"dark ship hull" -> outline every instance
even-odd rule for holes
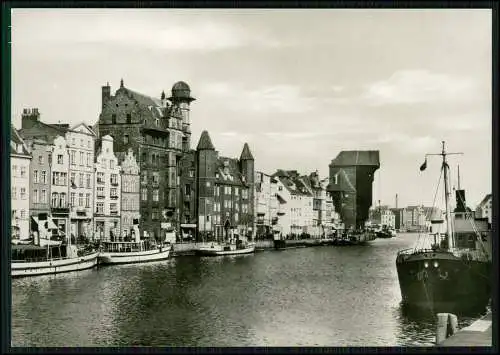
[[[434,251],[430,250],[409,254],[400,253],[397,258],[396,263],[403,304],[409,308],[414,308],[435,313],[446,312],[460,314],[485,310],[491,297],[491,261],[473,260],[466,257],[458,257],[447,251]]]

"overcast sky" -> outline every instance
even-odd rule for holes
[[[439,175],[439,158],[429,159],[428,170],[422,173],[418,170],[426,152],[440,152],[441,140],[446,140],[449,150],[465,152],[464,157],[451,157],[452,181],[456,186],[456,166],[460,163],[461,183],[472,209],[491,189],[491,105],[491,10],[143,10],[15,9],[12,16],[12,112],[14,126],[19,127],[23,107],[39,107],[43,121],[75,124],[82,121],[93,124],[97,121],[101,104],[101,86],[109,81],[114,94],[122,77],[126,87],[158,98],[162,90],[168,93],[175,81],[186,81],[197,99],[191,105],[192,143],[194,148],[202,130],[207,129],[217,150],[224,156],[240,156],[244,141],[249,143],[258,169],[270,174],[278,168],[295,169],[305,174],[317,169],[322,176],[328,176],[328,164],[342,150],[371,149],[380,151],[381,166],[374,183],[374,201],[394,205],[396,192],[399,196],[399,206],[417,204],[431,205]]]

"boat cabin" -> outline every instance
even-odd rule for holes
[[[16,245],[11,245],[11,260],[15,262],[38,262],[45,261],[49,259],[57,259],[66,257],[67,251],[65,246],[52,246],[44,247],[36,245],[30,244],[20,244]]]
[[[103,253],[104,252],[112,252],[116,253],[127,252],[136,252],[149,250],[156,247],[156,244],[147,240],[141,240],[137,242],[133,241],[106,241],[101,243]]]

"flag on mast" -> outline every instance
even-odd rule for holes
[[[427,165],[427,159],[426,157],[424,162],[420,167],[420,171],[424,171],[426,169]]]

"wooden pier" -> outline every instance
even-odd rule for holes
[[[438,326],[436,338],[436,346],[441,347],[453,347],[457,346],[462,347],[492,347],[492,315],[490,311],[485,316],[471,324],[471,325],[455,332],[453,329],[454,328],[453,319],[457,319],[454,315],[444,314],[438,314]],[[450,332],[452,333],[448,336]]]

